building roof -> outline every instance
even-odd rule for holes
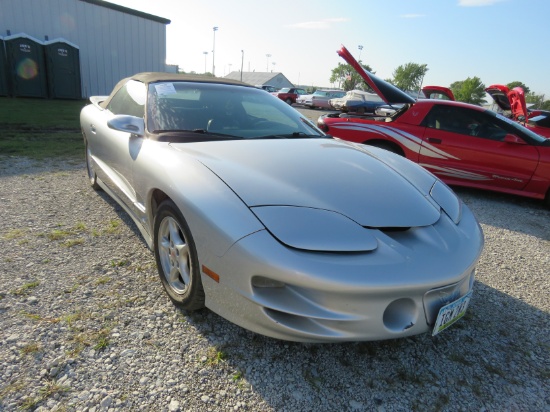
[[[122,12],[128,14],[133,15],[164,24],[169,24],[172,22],[168,19],[167,19],[146,13],[136,10],[101,0],[79,0],[81,1],[103,7]]]
[[[253,85],[272,85],[277,86],[277,84],[281,83],[281,79],[289,83],[287,84],[292,84],[282,73],[278,72],[242,72],[242,82]],[[237,80],[241,80],[241,71],[233,71],[224,77],[227,79]],[[275,81],[276,77],[279,80]]]

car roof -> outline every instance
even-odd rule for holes
[[[254,88],[254,86],[235,80],[214,77],[210,76],[161,72],[141,72],[120,80],[115,86],[107,99],[100,103],[101,107],[106,108],[112,98],[128,81],[132,80],[141,82],[147,85],[151,83],[179,81],[186,82],[194,82],[242,86]]]

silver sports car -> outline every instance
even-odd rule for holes
[[[95,96],[80,114],[89,178],[93,189],[103,189],[127,211],[154,252],[160,278],[169,297],[179,307],[191,311],[205,306],[223,317],[254,332],[281,339],[308,342],[351,341],[398,338],[426,332],[437,334],[464,315],[472,293],[475,267],[483,247],[483,234],[473,214],[444,183],[422,168],[400,156],[385,150],[339,140],[323,134],[313,123],[279,99],[252,86],[228,80],[162,73],[142,73],[118,82],[110,96]]]

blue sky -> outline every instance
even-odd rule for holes
[[[382,78],[390,78],[397,67],[410,62],[427,65],[429,70],[423,84],[448,86],[455,81],[477,76],[486,85],[522,81],[533,91],[550,101],[550,55],[547,44],[550,34],[550,0],[350,0],[343,2],[331,0],[280,0],[274,1],[240,0],[231,2],[226,0],[109,0],[115,3],[172,20],[167,27],[167,63],[178,64],[184,71],[212,72],[213,26],[219,27],[215,34],[215,57],[216,75],[221,76],[241,68],[241,50],[244,50],[244,71],[281,72],[294,84],[328,86],[331,70],[342,60],[335,52],[343,44]]]

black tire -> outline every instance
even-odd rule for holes
[[[87,172],[91,187],[95,190],[101,190],[101,188],[97,182],[97,176],[93,167],[91,156],[91,152],[90,152],[86,138],[84,138],[85,148],[85,154],[86,166]]]
[[[287,98],[285,101],[287,104],[292,105],[293,102],[292,101],[290,98]]]
[[[159,206],[154,223],[154,252],[159,276],[167,294],[176,306],[189,311],[200,309],[205,306],[205,296],[201,278],[198,256],[191,232],[184,218],[179,210],[171,200],[166,200]]]
[[[365,144],[383,149],[394,153],[399,155],[404,156],[404,153],[395,146],[387,142],[380,141],[372,142],[367,141]]]
[[[550,189],[549,189],[546,194],[545,199],[543,201],[543,205],[548,209],[550,209]]]

